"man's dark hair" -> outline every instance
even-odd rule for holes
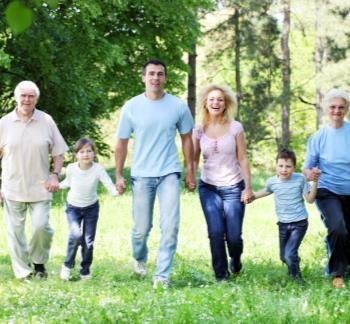
[[[285,148],[282,148],[277,155],[276,160],[276,164],[278,161],[278,159],[285,159],[283,160],[291,159],[295,167],[296,165],[296,156],[294,152]]]
[[[157,59],[153,59],[149,60],[143,65],[142,74],[145,75],[147,66],[151,64],[156,65],[162,65],[164,68],[165,75],[167,75],[167,68],[165,64],[161,61]]]

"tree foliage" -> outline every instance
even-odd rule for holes
[[[11,99],[14,85],[24,79],[31,79],[39,85],[42,93],[38,106],[52,115],[58,124],[65,138],[71,143],[84,134],[95,139],[100,149],[106,149],[96,122],[100,118],[107,117],[110,112],[121,106],[125,100],[142,91],[143,86],[140,80],[141,67],[147,59],[156,57],[163,60],[169,65],[168,88],[174,91],[183,90],[183,79],[187,71],[187,66],[183,59],[184,52],[189,51],[193,37],[199,35],[200,27],[196,17],[196,10],[210,6],[209,0],[176,0],[166,1],[144,0],[131,1],[123,0],[65,0],[48,2],[40,0],[23,2],[32,11],[33,21],[30,27],[20,33],[7,25],[4,18],[0,22],[0,71],[2,76],[0,84],[1,115],[13,109]],[[3,1],[0,5],[0,12],[4,13],[7,6],[14,3],[9,1]]]

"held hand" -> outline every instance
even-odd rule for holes
[[[241,197],[241,201],[245,203],[243,204],[247,204],[251,203],[254,199],[254,195],[252,191],[250,190],[252,189],[246,189],[242,191]]]
[[[321,170],[319,168],[315,167],[311,169],[310,176],[310,180],[316,182],[314,181],[318,181],[318,179],[321,173]]]
[[[184,181],[187,188],[190,192],[193,192],[195,190],[196,186],[196,182],[195,177],[193,173],[194,172],[188,172],[185,177]]]
[[[59,187],[59,180],[57,175],[55,174],[51,174],[49,177],[48,181],[46,183],[46,189],[50,192],[54,192],[58,191]]]
[[[126,182],[124,178],[122,177],[118,177],[116,180],[116,187],[117,191],[121,196],[126,190]]]

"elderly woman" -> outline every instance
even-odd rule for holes
[[[195,128],[193,137],[194,147],[195,166],[198,167],[201,151],[203,155],[203,165],[199,187],[200,200],[207,224],[209,236],[213,267],[217,281],[226,281],[229,276],[226,244],[230,258],[230,272],[237,275],[242,269],[241,256],[243,250],[242,227],[245,207],[240,197],[249,202],[252,198],[250,170],[246,150],[246,146],[243,127],[239,122],[230,119],[236,108],[235,96],[229,88],[216,85],[209,85],[203,89],[199,101],[203,117],[202,124]]]
[[[326,114],[328,115],[329,123],[319,130],[309,139],[303,173],[311,180],[315,177],[317,172],[313,167],[318,167],[321,171],[318,184],[318,192],[316,198],[316,202],[323,216],[326,227],[328,232],[327,237],[329,260],[328,266],[329,272],[333,279],[332,283],[335,288],[345,288],[343,277],[347,267],[350,263],[350,153],[350,124],[344,120],[348,111],[350,99],[347,93],[342,90],[336,89],[332,89],[325,95],[323,106]]]
[[[14,110],[0,119],[0,154],[2,161],[2,170],[1,197],[4,203],[4,212],[7,228],[9,250],[14,273],[17,278],[30,278],[34,276],[42,278],[47,276],[45,265],[48,259],[53,234],[53,230],[49,223],[49,217],[51,193],[59,189],[58,177],[63,163],[63,154],[68,148],[55,123],[49,115],[37,109],[36,105],[40,94],[39,89],[33,81],[22,81],[16,87],[14,92],[17,105]],[[32,236],[28,247],[25,234],[25,223],[27,210],[30,214]],[[49,173],[50,161],[49,154],[53,159],[53,168],[51,174]],[[30,266],[33,262],[34,269]]]

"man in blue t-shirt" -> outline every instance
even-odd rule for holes
[[[133,199],[133,214],[132,245],[135,262],[134,271],[141,276],[146,276],[146,265],[148,253],[147,241],[152,225],[154,203],[156,194],[159,200],[161,237],[157,263],[157,270],[153,280],[154,288],[160,287],[167,288],[173,259],[176,250],[179,225],[180,177],[181,167],[175,142],[176,130],[180,133],[183,151],[187,172],[185,178],[186,185],[191,192],[195,189],[195,179],[193,165],[193,146],[191,137],[193,125],[193,120],[189,108],[178,98],[169,94],[164,91],[167,69],[163,62],[156,60],[150,60],[143,65],[142,80],[145,85],[145,92],[127,101],[122,109],[117,136],[117,141],[115,153],[116,167],[116,186],[119,193],[124,194],[126,183],[122,173],[127,155],[128,143],[132,133],[134,138],[131,172]]]

